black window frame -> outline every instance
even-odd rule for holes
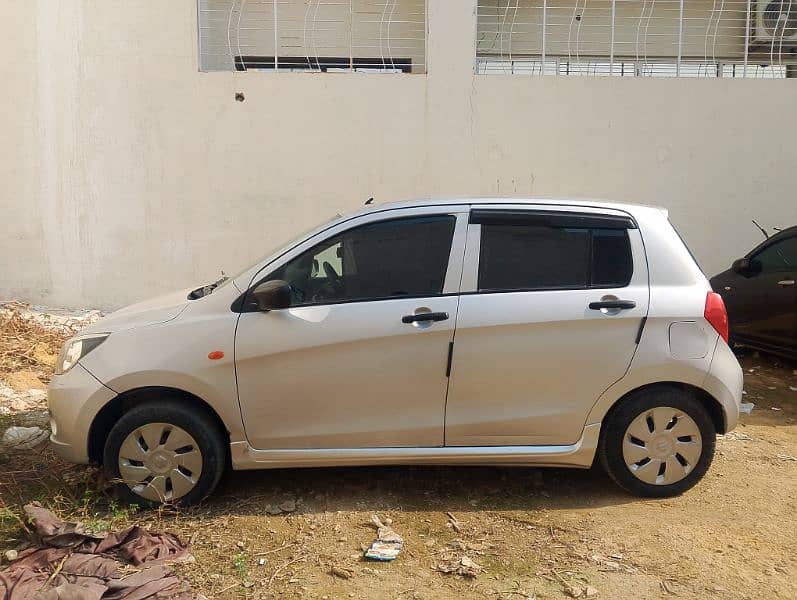
[[[395,216],[383,219],[378,219],[357,224],[327,236],[291,258],[269,269],[267,274],[256,279],[243,294],[237,298],[231,307],[231,311],[241,313],[262,311],[250,298],[251,292],[261,284],[270,280],[275,272],[279,271],[292,261],[329,243],[341,238],[350,232],[360,228],[397,221],[410,221],[437,218],[448,220],[451,225],[451,234],[440,292],[433,294],[384,296],[331,301],[305,302],[291,306],[290,308],[298,308],[336,305],[395,300],[442,297],[452,295],[444,292],[453,249],[453,245],[456,238],[457,215],[450,212],[433,212],[435,213]],[[309,240],[303,240],[298,246]]]
[[[793,235],[787,235],[777,238],[773,237],[764,246],[754,250],[749,257],[749,260],[754,261],[758,261],[761,265],[761,271],[757,274],[780,273],[788,273],[797,270],[797,265],[785,265],[781,268],[775,269],[765,270],[764,265],[758,257],[763,253],[768,251],[779,244],[788,242],[789,241],[797,241],[797,234]]]
[[[559,229],[583,229],[589,231],[587,285],[507,288],[481,288],[483,261],[483,228],[481,233],[476,285],[476,294],[589,290],[612,289],[622,289],[628,287],[633,280],[635,269],[634,253],[628,230],[639,228],[632,217],[619,216],[596,213],[585,213],[574,211],[540,211],[489,209],[475,209],[470,212],[469,224],[488,225],[525,225],[535,227],[547,227]],[[625,230],[625,238],[628,243],[630,269],[627,281],[622,285],[594,285],[594,230]]]

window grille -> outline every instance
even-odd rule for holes
[[[200,71],[274,71],[426,73],[426,0],[198,0]]]
[[[476,72],[482,74],[572,75],[579,76],[778,78],[794,77],[797,64],[797,0],[590,0],[478,0],[477,23]]]

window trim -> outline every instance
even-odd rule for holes
[[[473,209],[471,213],[469,222],[473,224],[512,225],[524,225],[545,226],[563,228],[634,229],[638,228],[635,222],[630,216],[611,215],[602,213],[589,213],[574,211],[534,210],[502,209]]]
[[[235,299],[230,308],[235,313],[262,312],[249,301],[250,294],[258,285],[268,280],[269,276],[303,253],[351,230],[364,226],[391,221],[438,216],[446,216],[454,218],[454,227],[442,291],[433,295],[411,295],[345,300],[330,302],[309,303],[290,307],[282,310],[289,310],[308,307],[330,306],[370,302],[379,302],[410,299],[444,297],[458,294],[464,262],[464,248],[467,231],[468,207],[461,205],[447,205],[430,207],[417,207],[374,212],[347,220],[301,240],[274,260],[262,266],[252,278],[246,290]]]
[[[473,208],[469,222],[467,255],[472,262],[468,267],[468,273],[463,276],[463,291],[467,280],[469,290],[461,294],[486,294],[565,291],[579,291],[623,289],[633,286],[638,273],[634,242],[628,230],[638,230],[635,220],[630,216],[562,210],[481,209]],[[482,233],[481,228],[483,224],[512,225],[526,224],[534,226],[549,226],[559,228],[571,228],[586,229],[590,230],[588,286],[582,286],[525,287],[506,289],[479,288],[481,270],[481,249]],[[592,285],[593,267],[592,261],[593,245],[593,229],[614,229],[625,230],[631,262],[631,271],[628,279],[624,285]]]

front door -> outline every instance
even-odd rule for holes
[[[624,376],[633,358],[640,324],[648,309],[647,269],[641,238],[629,217],[563,211],[473,209],[467,240],[467,255],[456,331],[446,416],[446,446],[563,445],[575,443],[581,435],[589,411],[605,389]]]
[[[749,258],[755,270],[749,275],[733,273],[722,292],[728,311],[732,335],[736,340],[775,350],[782,348],[795,348],[797,332],[797,311],[795,306],[797,290],[795,283],[797,276],[797,235],[774,240]]]
[[[467,213],[463,207],[445,207],[434,209],[408,209],[367,215],[331,230],[303,243],[283,261],[255,278],[255,284],[278,278],[292,284],[293,304],[289,309],[242,313],[237,327],[235,352],[239,399],[248,440],[256,449],[442,446],[449,346],[454,333]]]

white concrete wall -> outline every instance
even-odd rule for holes
[[[6,0],[0,4],[1,145],[0,150],[0,296],[56,305],[113,307],[157,293],[210,280],[222,269],[231,272],[254,260],[274,244],[339,211],[354,209],[371,195],[382,201],[424,195],[473,194],[587,196],[664,205],[709,274],[722,269],[761,238],[750,222],[753,217],[770,227],[797,223],[794,189],[797,81],[546,78],[473,75],[475,0],[429,0],[429,75],[199,73],[195,0]],[[233,100],[239,90],[247,95],[244,104]]]

